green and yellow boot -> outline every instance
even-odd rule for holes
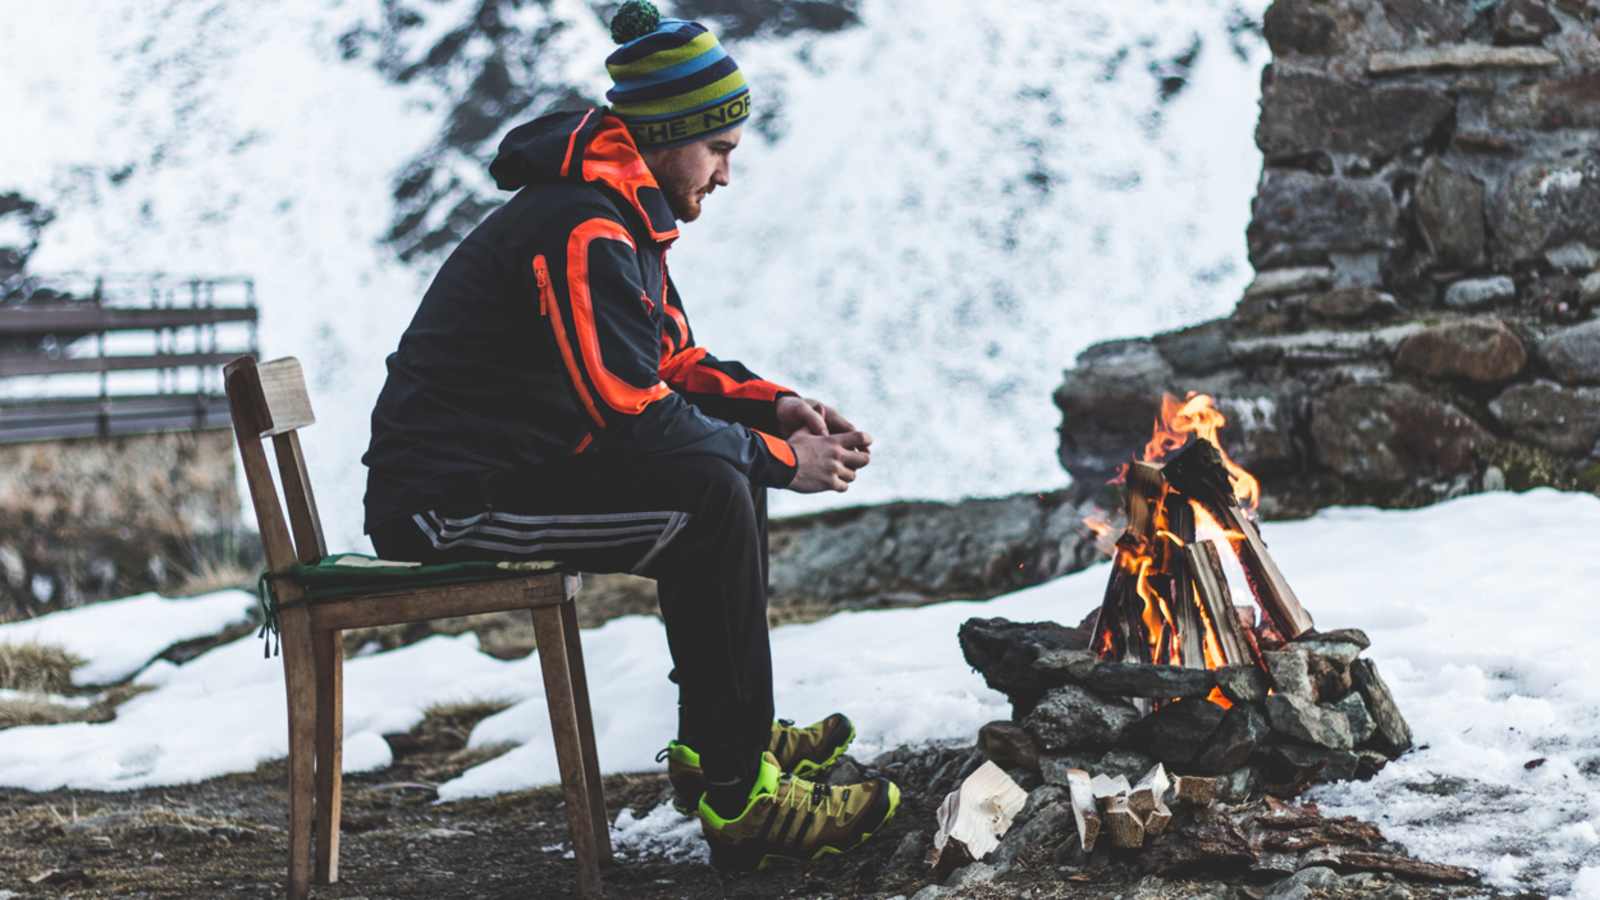
[[[805,728],[796,727],[792,720],[781,719],[774,722],[767,750],[774,755],[782,772],[808,778],[831,767],[846,751],[856,735],[855,727],[844,714],[835,713]],[[669,779],[673,787],[675,808],[684,815],[692,815],[705,789],[705,781],[698,752],[686,745],[672,740],[657,757],[657,761],[667,760]]]
[[[711,851],[712,865],[727,872],[760,870],[776,859],[806,861],[848,851],[862,844],[892,819],[901,799],[897,786],[883,778],[850,785],[830,786],[783,773],[774,754],[766,752],[745,807],[737,817],[725,820],[711,807],[708,797],[702,796],[696,810]]]

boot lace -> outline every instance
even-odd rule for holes
[[[824,816],[844,820],[845,806],[841,791],[837,792],[825,783],[814,783],[792,776],[786,776],[778,802],[779,806],[791,806],[797,809],[821,810]]]

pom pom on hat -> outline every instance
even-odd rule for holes
[[[654,32],[659,26],[661,21],[659,12],[655,6],[647,0],[627,0],[614,16],[610,24],[611,35],[616,44],[624,44]]]

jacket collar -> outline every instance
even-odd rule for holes
[[[676,221],[664,193],[646,164],[625,124],[618,117],[595,108],[581,121],[569,139],[569,154],[562,168],[563,176],[606,185],[624,198],[636,210],[654,242],[669,244],[680,236]],[[581,146],[581,160],[572,160],[572,148]]]

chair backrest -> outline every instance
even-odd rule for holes
[[[270,571],[278,571],[296,562],[311,563],[327,554],[324,537],[297,430],[315,423],[300,362],[292,356],[259,363],[246,355],[224,365],[224,381],[238,448]],[[263,438],[272,439],[289,517],[287,525],[263,446]]]

